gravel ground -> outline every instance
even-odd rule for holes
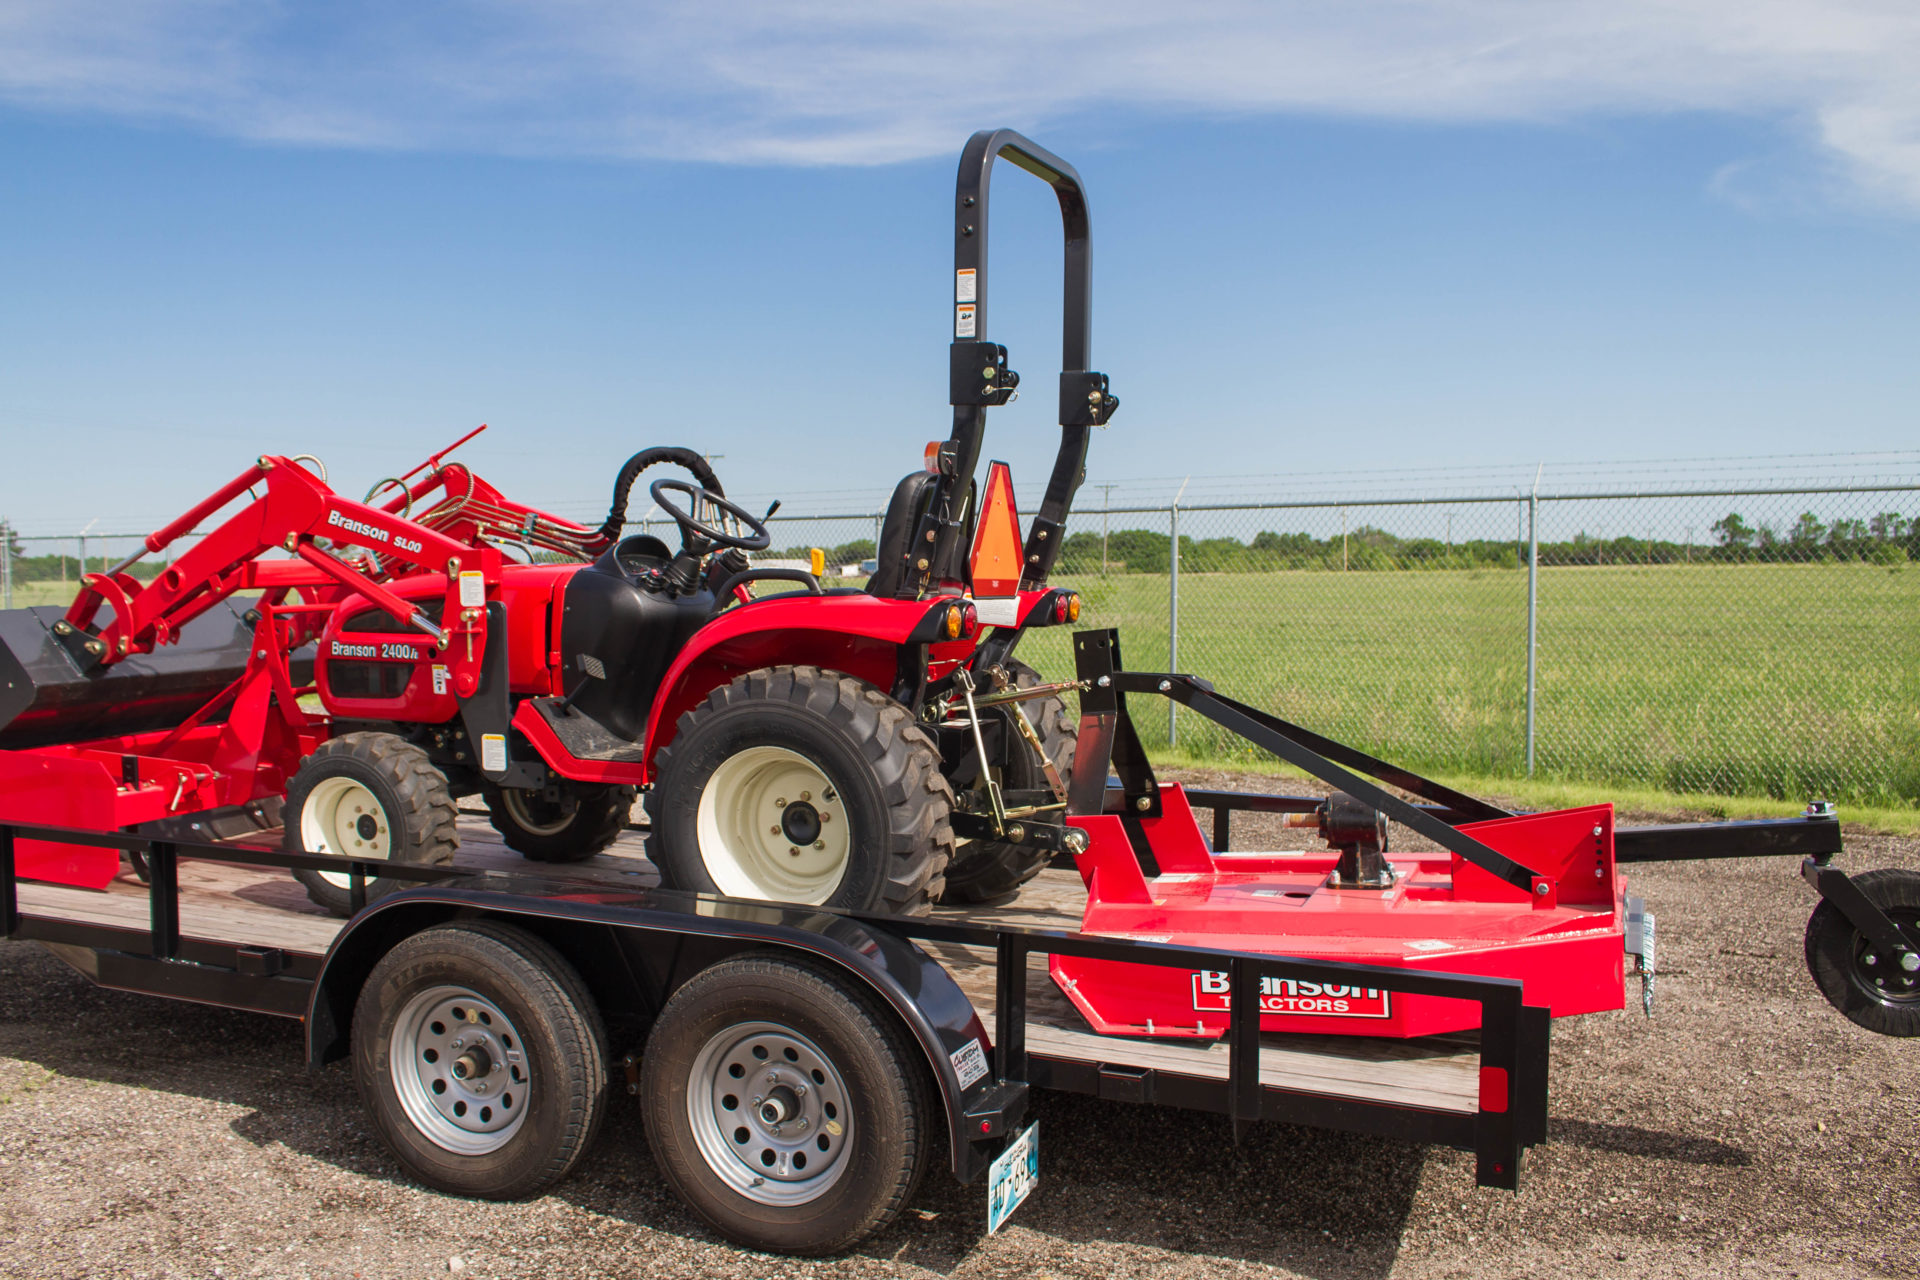
[[[935,1170],[902,1220],[853,1257],[809,1263],[742,1252],[713,1239],[658,1183],[634,1108],[623,1098],[584,1167],[551,1194],[527,1204],[475,1204],[409,1185],[363,1121],[345,1068],[306,1073],[295,1023],[97,990],[32,944],[0,943],[0,1241],[0,1274],[26,1276],[783,1276],[1312,1277],[1841,1277],[1918,1275],[1920,1043],[1877,1039],[1830,1012],[1803,971],[1800,936],[1813,900],[1787,859],[1640,868],[1634,882],[1660,916],[1663,976],[1656,1019],[1629,1012],[1570,1020],[1555,1026],[1551,1142],[1529,1153],[1519,1194],[1475,1189],[1470,1155],[1369,1138],[1267,1125],[1238,1147],[1215,1117],[1042,1094],[1035,1103],[1043,1134],[1041,1187],[997,1236],[984,1236],[984,1193]],[[1850,833],[1847,867],[1920,866],[1920,841]]]

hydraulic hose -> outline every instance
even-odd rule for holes
[[[692,474],[701,487],[717,495],[725,496],[720,482],[704,456],[695,450],[672,446],[657,446],[643,450],[629,458],[619,471],[614,485],[609,515],[595,537],[605,544],[610,544],[618,538],[626,523],[625,513],[631,488],[641,473],[652,466],[663,463],[680,466]]]

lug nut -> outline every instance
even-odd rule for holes
[[[801,791],[799,798],[801,802],[809,802],[811,799],[811,795],[810,791]]]
[[[774,802],[773,802],[776,807],[784,808],[788,803],[785,798],[776,798]]]
[[[826,847],[824,840],[817,840],[812,847],[816,850],[824,850]]]

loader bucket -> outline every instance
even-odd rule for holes
[[[253,630],[242,616],[255,601],[233,598],[214,607],[184,627],[177,642],[84,674],[50,630],[66,613],[57,605],[0,611],[0,751],[86,741],[174,728],[245,672]],[[311,680],[312,653],[295,654],[293,678],[297,685]]]

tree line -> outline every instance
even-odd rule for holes
[[[1708,526],[1713,541],[1698,543],[1625,535],[1607,539],[1580,532],[1568,540],[1538,544],[1542,566],[1849,561],[1894,565],[1920,557],[1920,521],[1890,511],[1864,520],[1843,519],[1827,524],[1808,511],[1785,529],[1750,523],[1734,512]],[[1247,543],[1232,537],[1200,538],[1180,536],[1181,568],[1193,572],[1265,572],[1285,570],[1388,570],[1518,568],[1526,563],[1530,548],[1521,540],[1403,538],[1376,526],[1362,525],[1345,534],[1318,539],[1307,533],[1259,532]],[[1167,574],[1172,566],[1168,533],[1129,528],[1104,535],[1093,530],[1074,533],[1063,542],[1058,572],[1081,574],[1108,572]]]

